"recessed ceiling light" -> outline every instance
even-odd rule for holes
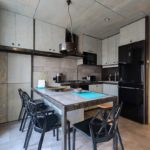
[[[106,22],[110,22],[112,20],[109,18],[104,18],[105,23]]]

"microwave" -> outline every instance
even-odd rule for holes
[[[88,65],[97,65],[97,54],[87,52],[83,52],[83,64]]]

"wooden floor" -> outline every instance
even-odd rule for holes
[[[142,125],[128,120],[124,118],[120,118],[119,125],[120,130],[124,145],[125,149],[126,150],[150,150],[150,125]],[[1,124],[0,127],[0,150],[23,150],[23,145],[26,133],[26,131],[23,133],[19,132],[19,128],[20,122],[13,122],[11,123],[5,124]],[[61,139],[57,142],[55,138],[52,136],[52,132],[48,132],[50,133],[46,133],[43,145],[42,150],[61,150]],[[76,145],[76,149],[79,150],[92,150],[92,146],[91,141],[84,136],[78,133],[77,134]],[[39,134],[35,132],[33,132],[29,146],[28,150],[37,150],[37,146],[39,141]],[[112,141],[109,142],[101,144],[98,145],[98,150],[112,150]],[[85,117],[92,115],[95,112],[94,111],[88,112],[85,115]],[[60,137],[61,135],[61,130],[60,132]]]

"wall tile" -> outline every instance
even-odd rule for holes
[[[7,74],[8,60],[7,61],[8,56],[7,53],[5,53],[1,52],[0,55],[0,83],[7,83]]]
[[[18,119],[19,114],[21,107],[21,101],[18,93],[18,89],[21,88],[23,90],[25,90],[30,96],[30,92],[31,88],[30,89],[31,84],[8,84],[8,121],[13,121]]]
[[[8,83],[30,83],[31,81],[31,56],[27,55],[17,54],[10,54],[9,52],[8,57]]]
[[[7,122],[7,102],[8,104],[7,99],[7,84],[0,84],[0,123]]]

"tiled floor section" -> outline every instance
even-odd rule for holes
[[[125,150],[150,150],[150,125],[142,125],[128,120],[124,118],[120,118],[119,125],[120,130],[125,148]],[[0,150],[23,150],[23,145],[26,133],[27,132],[22,133],[18,131],[20,123],[16,122],[11,122],[13,123],[5,124],[1,124],[0,127]],[[61,140],[57,142],[55,138],[52,136],[52,132],[48,132],[50,133],[46,133],[45,138],[43,144],[42,150],[61,150]],[[77,150],[92,150],[92,148],[91,141],[84,136],[78,133],[77,132],[76,149]],[[39,141],[39,134],[35,132],[33,132],[29,146],[28,150],[37,150],[37,146]],[[109,141],[111,142],[100,144],[98,146],[98,150],[112,150],[112,141]],[[89,116],[93,113],[89,111],[88,115],[86,112],[86,116]]]

